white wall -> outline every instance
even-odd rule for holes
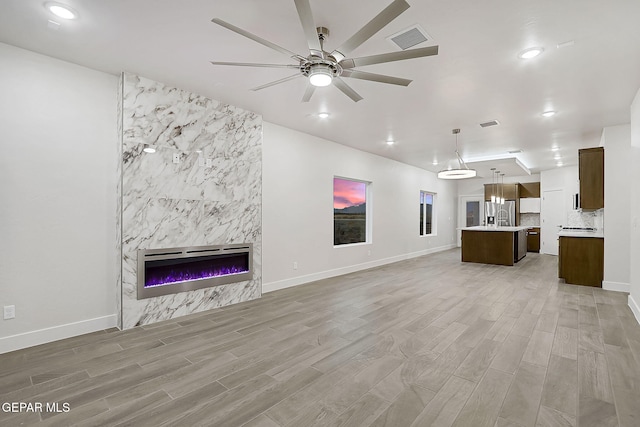
[[[16,319],[0,320],[0,353],[115,325],[115,299],[116,263],[115,249],[116,173],[116,103],[117,77],[40,55],[0,43],[0,126],[2,130],[0,164],[0,306],[15,305]]]
[[[640,89],[636,95],[631,107],[631,140],[630,155],[624,164],[635,166],[630,168],[630,173],[628,179],[631,184],[627,188],[630,195],[630,260],[630,286],[629,305],[632,309],[638,322],[640,323],[640,265],[638,261],[640,258],[640,192],[638,188],[638,183],[640,183],[640,166]]]
[[[605,181],[604,250],[604,272],[603,289],[629,292],[630,262],[629,253],[630,237],[629,233],[630,211],[630,194],[633,189],[629,187],[630,181],[628,169],[621,167],[628,162],[630,151],[630,125],[603,128],[602,140],[605,151]]]
[[[439,250],[454,247],[457,189],[456,182],[438,180],[433,173],[282,127],[265,122],[263,140],[263,291],[269,291],[341,274]],[[333,248],[333,181],[334,175],[372,182],[373,232],[371,244],[353,245]],[[436,192],[437,236],[419,237],[419,190]],[[299,269],[292,269],[295,261]]]

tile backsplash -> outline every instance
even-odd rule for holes
[[[540,214],[538,213],[524,213],[520,214],[520,225],[525,226],[539,227],[540,225]]]
[[[586,227],[595,228],[599,230],[603,230],[604,218],[604,209],[598,209],[600,210],[586,212],[577,210],[569,212],[567,216],[567,226],[572,227]]]

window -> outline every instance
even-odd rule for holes
[[[435,230],[435,225],[434,221],[433,208],[434,204],[435,194],[430,192],[420,191],[420,235],[422,236],[434,234]]]
[[[367,219],[367,206],[366,202],[369,183],[350,179],[340,178],[334,177],[334,245],[341,245],[367,242],[367,232],[368,228]]]

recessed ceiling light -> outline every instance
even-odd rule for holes
[[[327,112],[320,112],[319,114],[318,112],[318,117],[323,119],[328,118],[330,114]]]
[[[438,161],[436,160],[435,159],[432,163],[432,165],[437,166],[438,165]]]
[[[558,146],[554,146],[550,149],[553,151],[554,151],[554,152],[559,150],[559,147]]]
[[[395,143],[395,141],[393,140],[389,140],[385,143],[387,143],[387,145],[394,145]]]
[[[535,57],[541,54],[544,50],[542,47],[533,47],[520,52],[518,55],[519,58],[524,59],[530,59]]]
[[[560,154],[556,154],[554,157],[554,160],[559,160],[561,159],[561,155]]]
[[[563,162],[559,161],[561,162],[557,162],[557,166],[559,167],[562,167],[563,166]]]
[[[555,115],[557,111],[549,110],[544,112],[541,115],[544,117],[551,117]]]
[[[65,19],[71,20],[76,19],[78,15],[76,11],[66,5],[54,2],[45,2],[45,6],[50,12],[59,17]]]
[[[149,153],[154,153],[156,152],[156,148],[152,145],[146,145],[143,149],[144,152]]]

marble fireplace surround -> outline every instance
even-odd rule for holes
[[[116,287],[118,296],[119,328],[126,329],[258,298],[261,294],[262,271],[261,266],[262,118],[257,114],[128,73],[123,73],[120,83],[118,114],[120,172],[117,237],[122,266]],[[251,280],[138,300],[137,295],[137,251],[177,247],[238,244],[252,243],[253,274]],[[154,146],[157,152],[150,154],[142,150],[148,145]]]

